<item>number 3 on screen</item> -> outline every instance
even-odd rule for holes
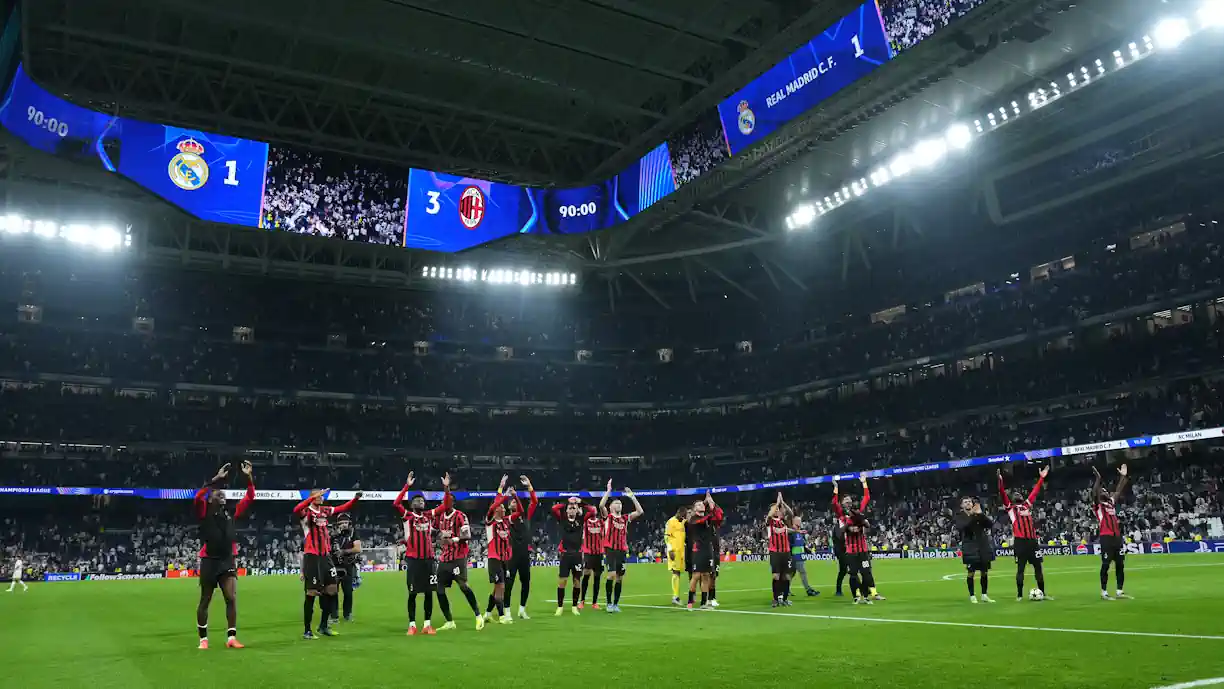
[[[228,186],[239,186],[239,182],[236,175],[237,167],[237,161],[233,160],[228,160],[224,163],[227,170],[227,175],[224,179],[224,184]]]
[[[427,191],[428,204],[425,210],[427,214],[435,215],[439,213],[440,209],[440,205],[439,200],[441,193],[437,191]]]

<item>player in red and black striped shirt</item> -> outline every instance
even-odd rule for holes
[[[441,554],[438,566],[437,591],[439,606],[448,622],[440,629],[446,630],[455,628],[446,591],[452,583],[457,583],[475,616],[477,631],[483,629],[484,618],[478,608],[478,604],[474,593],[468,585],[468,562],[470,555],[470,545],[471,531],[467,516],[453,507],[443,512],[437,519],[437,532]]]
[[[1125,577],[1124,564],[1123,540],[1115,503],[1120,499],[1128,481],[1128,466],[1124,464],[1119,467],[1120,479],[1112,494],[1102,488],[1102,475],[1093,467],[1095,479],[1091,497],[1093,513],[1099,523],[1099,544],[1102,560],[1100,572],[1101,596],[1103,600],[1111,600],[1107,590],[1109,565],[1111,561],[1115,564],[1116,580],[1116,596],[1120,599],[1130,598],[1123,590]]]
[[[487,565],[489,581],[493,586],[485,616],[489,618],[495,607],[498,614],[498,622],[502,624],[510,624],[512,620],[505,610],[504,601],[506,574],[506,568],[513,555],[512,524],[514,520],[522,517],[522,504],[516,500],[517,511],[507,515],[505,504],[508,497],[505,492],[508,476],[503,476],[496,497],[491,506],[486,519],[487,555]]]
[[[306,592],[303,608],[305,630],[303,639],[315,638],[310,628],[313,615],[314,599],[318,598],[322,616],[318,632],[326,636],[336,635],[328,625],[329,618],[338,613],[338,590],[337,571],[330,557],[331,547],[328,519],[334,515],[349,511],[363,495],[359,490],[352,500],[335,507],[321,504],[329,489],[316,489],[304,500],[293,508],[293,513],[299,518],[304,536],[302,575]]]
[[[871,552],[866,536],[870,523],[866,518],[864,512],[870,500],[870,493],[865,476],[859,476],[864,494],[856,510],[851,496],[840,497],[837,480],[833,480],[833,506],[835,515],[844,528],[848,566],[852,589],[857,584],[859,594],[855,599],[855,603],[872,604],[873,600],[885,600],[876,590],[872,566]]]
[[[623,514],[623,503],[619,498],[609,502],[612,483],[610,478],[599,506],[600,512],[604,517],[604,551],[608,576],[605,586],[608,612],[619,612],[619,603],[628,552],[627,534],[630,522],[640,517],[644,512],[640,503],[629,488],[625,488],[623,492],[634,504],[634,512],[627,514]]]
[[[414,472],[410,472],[405,485],[393,501],[393,505],[403,521],[408,594],[407,608],[409,617],[408,636],[417,635],[416,614],[418,594],[424,594],[424,634],[432,636],[436,633],[432,626],[433,595],[436,585],[434,542],[434,531],[439,516],[451,508],[452,498],[449,488],[449,474],[444,475],[442,482],[445,492],[442,504],[431,510],[427,510],[424,495],[419,493],[411,498],[409,509],[404,507],[402,500],[415,483]]]
[[[1017,600],[1024,600],[1025,566],[1032,563],[1038,588],[1042,593],[1042,600],[1046,599],[1042,557],[1039,550],[1038,536],[1033,519],[1032,509],[1044,481],[1049,472],[1049,466],[1040,470],[1038,480],[1026,499],[1018,490],[1011,498],[1007,493],[1001,468],[998,472],[998,484],[1003,506],[1013,527],[1013,548],[1015,560],[1017,564],[1016,583],[1017,587]]]
[[[551,513],[561,526],[561,539],[558,549],[560,563],[557,588],[557,606],[555,616],[563,615],[565,587],[568,579],[572,579],[572,599],[571,610],[574,615],[580,615],[580,580],[583,568],[582,545],[584,538],[584,524],[587,518],[596,514],[597,510],[594,506],[583,506],[579,498],[573,496],[565,504],[559,503],[553,506]]]
[[[791,553],[790,535],[792,530],[789,526],[793,515],[789,506],[785,503],[781,492],[779,492],[776,501],[770,507],[765,524],[772,578],[773,596],[772,607],[787,606],[791,605],[789,598],[789,588],[793,559]]]
[[[593,514],[589,512],[585,515],[583,523],[583,538],[581,548],[583,563],[583,575],[581,592],[578,606],[580,610],[584,607],[587,589],[590,588],[592,592],[592,605],[594,609],[599,610],[598,597],[600,589],[600,582],[604,569],[603,562],[604,524],[603,518],[597,512]],[[593,577],[593,586],[589,586]]]
[[[687,564],[691,573],[686,609],[693,610],[697,591],[701,592],[699,609],[710,609],[716,606],[713,597],[715,586],[715,575],[720,557],[717,533],[723,522],[724,513],[714,501],[711,493],[707,491],[703,499],[694,502],[685,524],[684,531]]]

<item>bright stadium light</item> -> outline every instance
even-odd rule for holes
[[[789,229],[799,229],[808,227],[813,223],[817,216],[817,212],[814,206],[809,203],[804,203],[795,207],[787,220]]]
[[[1153,39],[1156,45],[1162,49],[1173,49],[1177,47],[1192,34],[1188,21],[1179,17],[1170,17],[1159,22],[1153,30]]]
[[[951,126],[945,134],[945,139],[950,147],[956,150],[963,150],[972,142],[972,132],[968,126],[962,123],[958,123]]]
[[[912,170],[913,166],[910,155],[906,153],[900,153],[891,162],[888,167],[889,172],[893,178],[904,176]]]
[[[1197,13],[1198,23],[1205,28],[1216,28],[1224,26],[1224,0],[1205,0]]]
[[[913,158],[916,165],[920,167],[931,167],[939,163],[946,155],[948,151],[948,147],[944,140],[940,138],[933,138],[924,140],[918,143],[914,150],[914,154]]]

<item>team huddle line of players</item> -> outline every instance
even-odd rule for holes
[[[485,518],[487,573],[493,588],[483,612],[468,582],[471,530],[467,515],[455,508],[449,473],[442,477],[443,501],[429,510],[422,492],[408,497],[416,482],[412,472],[393,503],[403,523],[404,564],[407,580],[408,636],[436,634],[432,624],[434,594],[446,622],[440,629],[456,629],[447,591],[454,584],[464,595],[479,631],[490,621],[512,625],[509,603],[516,580],[520,583],[519,619],[526,619],[531,577],[529,524],[539,503],[529,478],[518,478],[529,497],[526,505],[504,475]],[[580,615],[590,590],[593,609],[599,609],[599,580],[604,578],[606,611],[618,612],[628,557],[628,524],[644,515],[643,507],[629,488],[623,490],[634,509],[626,514],[622,499],[611,499],[611,479],[597,507],[572,497],[550,509],[561,528],[555,616],[563,615],[567,585],[571,586],[571,614]],[[343,616],[351,621],[353,590],[360,585],[360,540],[356,538],[349,512],[363,496],[359,490],[350,501],[334,506],[322,504],[328,489],[317,489],[292,509],[303,529],[304,639],[336,635],[333,626],[341,617],[340,592],[344,593]],[[244,648],[237,639],[235,519],[243,517],[256,497],[252,464],[241,463],[248,488],[231,515],[222,489],[231,468],[227,463],[195,494],[194,509],[199,520],[201,593],[196,615],[200,649],[208,649],[208,611],[214,591],[220,589],[226,604],[227,648]],[[665,544],[674,604],[680,605],[680,575],[689,573],[687,609],[717,608],[716,586],[720,557],[718,530],[725,516],[709,492],[701,499],[679,508],[666,525]],[[871,496],[866,478],[861,476],[862,496],[857,503],[833,481],[834,530],[830,543],[839,565],[836,595],[840,596],[847,575],[855,605],[885,600],[877,591],[868,536],[871,524],[866,515]],[[804,557],[807,532],[780,492],[763,522],[770,562],[773,607],[790,606],[790,581],[798,571],[809,597],[819,593],[808,584]],[[1048,599],[1032,508],[1049,469],[1045,467],[1030,494],[1008,494],[1000,471],[999,490],[1013,530],[1018,600],[1023,598],[1025,565],[1032,564],[1038,585],[1032,598]],[[971,602],[990,602],[988,573],[996,552],[989,535],[990,521],[976,498],[966,497],[956,518]],[[1103,491],[1099,471],[1092,492],[1092,510],[1098,521],[1102,556],[1101,596],[1106,599],[1109,564],[1115,564],[1118,598],[1124,598],[1124,554],[1115,505],[1127,485],[1127,466],[1120,466],[1120,480],[1114,492]],[[316,602],[322,614],[317,630],[311,627]],[[417,627],[417,607],[423,595],[423,627]],[[975,595],[975,572],[981,585],[981,599]]]

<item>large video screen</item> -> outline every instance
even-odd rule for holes
[[[36,148],[52,154],[96,160],[100,168],[122,175],[202,220],[355,241],[453,253],[518,234],[575,234],[607,229],[629,219],[748,148],[987,0],[869,0],[703,116],[692,126],[661,143],[621,173],[601,183],[575,188],[540,189],[470,178],[107,115],[69,103],[35,84],[19,65],[0,109],[0,124]]]

